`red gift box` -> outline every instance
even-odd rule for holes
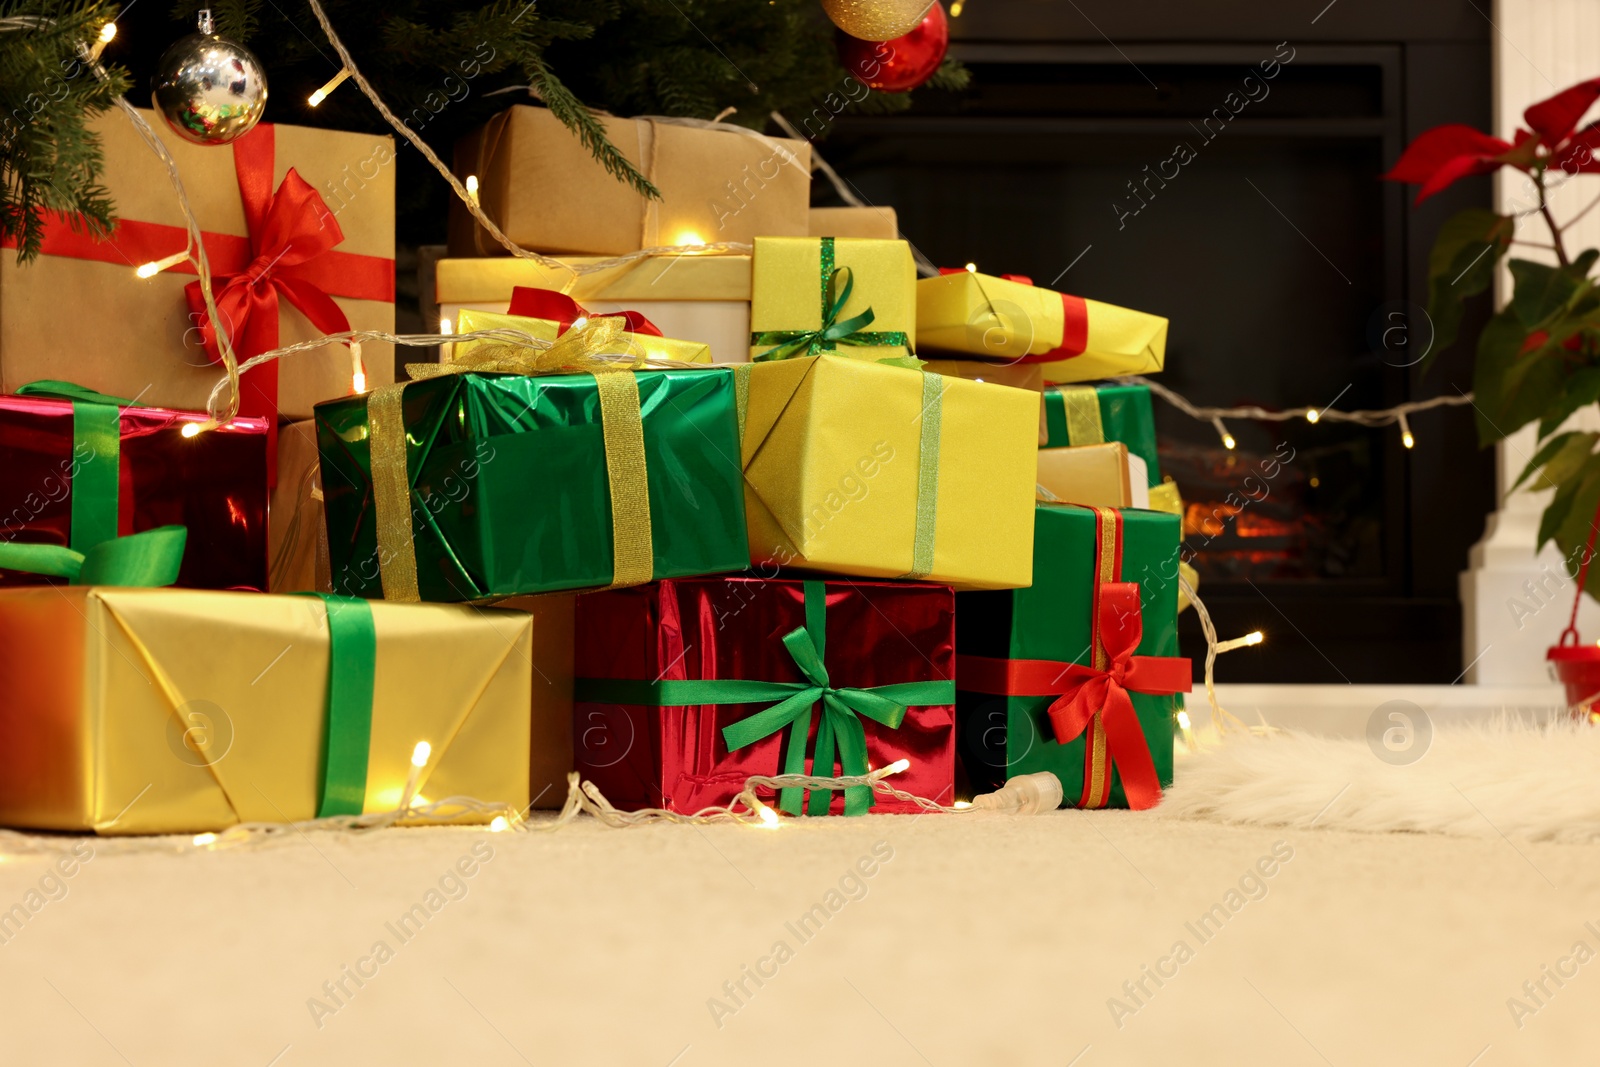
[[[751,776],[771,776],[795,769],[792,741],[804,736],[804,773],[833,777],[845,771],[850,717],[860,721],[867,768],[881,768],[904,758],[911,766],[889,780],[898,789],[945,804],[954,800],[954,596],[949,587],[908,582],[766,580],[757,578],[702,578],[664,581],[581,596],[577,606],[574,740],[577,770],[619,808],[661,807],[686,813],[730,803]],[[776,729],[731,750],[725,729],[752,733],[749,721],[782,703],[773,697],[723,704],[672,704],[672,683],[735,680],[787,684],[797,695],[800,727]],[[809,648],[808,623],[825,635],[818,669],[803,670],[791,647],[799,640]],[[917,812],[918,806],[878,794],[873,812]],[[904,709],[896,727],[872,717],[887,703]],[[662,693],[659,705],[630,702],[630,694],[652,689]],[[814,765],[820,739],[826,752],[838,747],[841,761]],[[830,814],[845,812],[847,798],[835,791],[827,807]],[[944,703],[908,703],[947,688],[951,694]],[[809,696],[819,674],[825,676],[827,699]],[[847,704],[870,709],[865,715],[846,709]]]
[[[195,588],[265,590],[267,566],[267,420],[240,416],[224,427],[184,438],[182,426],[206,422],[206,415],[151,407],[93,404],[116,421],[116,442],[96,438],[82,402],[39,396],[0,396],[0,508],[0,540],[65,546],[83,552],[99,541],[174,524],[187,527],[187,545],[177,585]],[[96,531],[81,508],[75,517],[75,495],[87,496],[92,487],[101,500],[104,527]],[[49,579],[13,571],[0,571],[0,585],[41,584]],[[115,458],[115,478],[92,468],[95,461]]]

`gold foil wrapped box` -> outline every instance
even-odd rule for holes
[[[353,789],[364,812],[393,811],[402,797],[418,741],[432,748],[417,786],[419,802],[463,795],[520,809],[529,802],[530,718],[572,714],[548,688],[533,689],[534,661],[543,626],[537,614],[441,605],[345,604],[308,597],[200,591],[73,586],[0,589],[0,824],[19,828],[120,834],[213,832],[244,822],[286,822],[315,818],[326,799],[324,771],[332,744],[366,764]],[[369,663],[370,725],[366,743],[330,715],[331,611],[353,613],[341,626],[360,622],[363,607],[371,610],[365,638],[342,647],[339,663]],[[541,670],[562,670],[546,659]]]

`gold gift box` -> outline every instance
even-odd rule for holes
[[[1042,449],[1038,451],[1037,482],[1057,500],[1078,505],[1121,508],[1135,506],[1128,448],[1121,441],[1100,444]]]
[[[288,822],[316,817],[322,787],[330,660],[327,608],[318,598],[186,590],[39,586],[0,591],[0,824],[22,828],[122,834],[212,832],[243,822]],[[397,808],[419,740],[433,746],[417,790],[426,799],[463,795],[520,808],[528,804],[530,709],[537,617],[526,613],[441,605],[403,605],[370,602],[377,642],[364,811],[381,812]],[[570,705],[533,707],[533,715],[570,717]]]
[[[970,271],[961,271],[917,282],[917,328],[919,341],[926,350],[966,353],[997,361],[1046,355],[1064,345],[1068,323],[1063,293]],[[1159,372],[1164,366],[1168,321],[1160,317],[1092,300],[1080,301],[1087,324],[1081,354],[1040,364],[1045,382],[1068,383]]]
[[[820,330],[823,326],[828,278],[823,275],[824,242],[833,246],[833,268],[849,268],[851,295],[835,317],[841,323],[871,308],[875,318],[862,329],[870,333],[905,333],[906,345],[865,345],[839,344],[831,354],[865,360],[906,357],[915,351],[917,336],[916,309],[916,268],[906,241],[816,237],[802,238],[762,237],[755,240],[752,268],[751,343],[750,353],[752,360],[775,347],[775,343],[755,343],[754,336],[773,333],[794,334]]]
[[[923,469],[924,411],[938,410],[937,462],[925,473],[935,478],[932,565],[925,579],[963,589],[1026,587],[1032,582],[1037,393],[940,376],[854,359],[819,355],[750,365],[742,442],[747,524],[752,562],[802,570],[880,578],[908,576],[913,568],[918,522],[919,486],[929,489]],[[936,407],[929,404],[925,377],[943,384]]]
[[[198,332],[183,290],[196,276],[179,267],[140,280],[117,239],[100,246],[106,261],[45,253],[29,264],[18,264],[15,254],[0,255],[0,392],[13,393],[22,385],[41,379],[67,379],[114,396],[137,397],[142,404],[201,411],[223,371],[197,345]],[[332,251],[394,260],[394,143],[392,137],[274,124],[274,192],[292,167],[321,195],[345,237]],[[174,227],[172,244],[160,253],[183,251],[185,219],[164,167],[125,115],[113,108],[90,124],[104,147],[104,183],[121,219]],[[248,235],[233,152],[184,142],[154,112],[141,109],[140,113],[177,162],[190,204],[204,233],[243,237]],[[280,361],[278,410],[285,419],[310,419],[314,404],[352,393],[352,361],[344,346],[333,344]],[[354,330],[394,332],[394,302],[333,296]],[[371,340],[363,344],[363,360],[370,389],[393,382],[393,346]],[[288,346],[323,334],[284,298],[278,307],[279,345]]]
[[[1005,364],[976,360],[935,358],[927,360],[924,369],[928,372],[967,379],[971,381],[996,384],[1013,388],[1025,389],[1040,393],[1039,428],[1038,442],[1042,446],[1049,438],[1042,392],[1044,385],[1040,367],[1035,364]]]
[[[826,236],[892,240],[899,238],[897,214],[894,208],[874,206],[848,207],[811,207],[809,235],[816,237]]]
[[[650,257],[586,274],[575,274],[562,268],[544,266],[535,260],[509,257],[449,258],[437,262],[435,291],[441,317],[453,324],[463,310],[505,312],[517,287],[564,291],[589,311],[601,314],[632,310],[646,316],[668,336],[708,344],[715,362],[740,363],[748,361],[751,256],[691,254]],[[595,257],[568,257],[564,260],[576,267],[600,261]]]
[[[467,333],[496,329],[520,330],[538,339],[554,342],[560,334],[560,324],[553,321],[517,316],[496,312],[464,309],[458,313],[456,333]],[[623,332],[625,336],[648,357],[654,359],[668,359],[690,363],[712,363],[710,347],[704,343]],[[476,348],[493,342],[485,340],[460,341],[451,345],[446,362],[461,358]]]
[[[458,142],[454,156],[457,177],[478,176],[480,206],[510,239],[524,248],[612,256],[656,246],[724,242],[748,243],[759,234],[803,235],[807,232],[810,194],[810,144],[801,140],[756,137],[730,124],[719,130],[681,125],[648,117],[634,119],[596,115],[611,142],[660,192],[661,200],[650,200],[609,173],[566,126],[543,107],[513,106]],[[449,242],[452,256],[501,256],[506,252],[457,201],[452,203]]]

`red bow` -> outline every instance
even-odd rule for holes
[[[263,124],[234,143],[235,168],[249,236],[250,260],[240,270],[212,275],[214,299],[240,362],[279,346],[279,297],[286,298],[324,335],[351,329],[345,314],[319,284],[303,276],[303,269],[345,240],[341,230],[320,195],[291,168],[275,194],[270,190],[275,151],[273,126]],[[243,379],[240,414],[268,417],[275,433],[278,410],[278,374],[276,362],[248,371]],[[211,361],[220,362],[215,326],[207,314],[198,280],[188,285],[184,293]]]
[[[568,295],[554,290],[526,287],[515,287],[507,314],[559,323],[558,336],[564,334],[579,318],[618,317],[623,319],[628,332],[659,337],[665,336],[648,318],[636,311],[596,314],[585,309]]]
[[[1024,364],[1054,362],[1080,355],[1087,349],[1089,324],[1086,302],[1083,298],[1062,293],[1063,313],[1063,337],[1061,345],[1044,353],[1022,356],[1010,362]],[[1001,279],[1032,287],[1034,284],[1031,277],[1018,274],[1001,274]],[[964,268],[946,268],[940,267],[940,276],[964,273]]]

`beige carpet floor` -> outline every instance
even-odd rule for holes
[[[0,910],[21,904],[27,919],[0,917],[0,1063],[15,1065],[542,1065],[879,1064],[883,1065],[1436,1064],[1452,1066],[1600,1062],[1600,854],[1592,847],[1422,835],[1218,826],[1138,814],[1060,812],[1045,816],[893,817],[817,820],[769,831],[730,826],[605,829],[588,819],[552,835],[495,834],[450,829],[398,830],[367,838],[297,839],[262,849],[186,856],[117,853],[104,843],[65,879],[41,858],[10,856],[0,863]]]

